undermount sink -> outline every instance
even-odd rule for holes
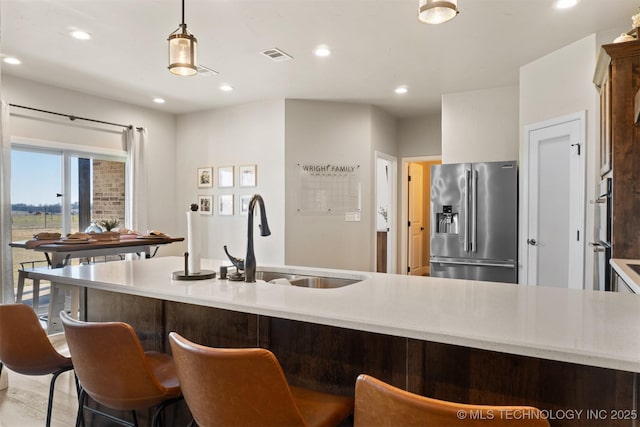
[[[330,277],[315,275],[311,275],[286,272],[258,270],[256,273],[256,279],[265,281],[269,283],[276,284],[290,285],[300,287],[326,289],[344,287],[363,280],[365,278],[337,277]]]
[[[301,277],[291,280],[290,283],[295,286],[311,288],[337,288],[350,285],[359,281],[355,279],[338,278],[328,277],[320,277],[314,276],[312,277]]]
[[[290,280],[294,279],[300,275],[288,273],[273,271],[262,271],[258,270],[256,273],[256,280],[262,280],[268,282],[279,279],[283,279]]]

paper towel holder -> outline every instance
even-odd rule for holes
[[[189,253],[185,251],[184,256],[184,270],[176,271],[172,273],[172,279],[177,280],[202,280],[211,279],[216,277],[216,272],[209,270],[202,270],[197,273],[189,273],[188,266],[188,261]]]
[[[189,252],[184,252],[184,270],[178,271],[172,273],[172,278],[175,280],[202,280],[211,279],[216,277],[216,272],[209,270],[202,270],[195,272],[189,272]],[[198,211],[199,205],[193,202],[190,206],[190,211],[194,213]],[[199,263],[199,256],[198,258],[198,265]]]

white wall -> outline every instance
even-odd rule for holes
[[[621,35],[622,33],[626,33],[630,29],[625,26],[621,26],[621,27],[609,29],[610,30],[605,30],[595,34],[597,50],[599,52],[601,46],[605,44],[609,44],[613,43],[614,39]]]
[[[393,156],[397,156],[398,147],[396,139],[397,137],[397,119],[386,112],[377,107],[371,106],[371,144],[372,150],[381,152]]]
[[[375,228],[372,133],[372,107],[367,105],[317,101],[287,100],[285,112],[286,166],[286,264],[365,270],[373,269],[373,243]],[[362,203],[361,222],[345,222],[345,215],[302,215],[297,212],[298,165],[303,163],[320,164],[360,165],[360,177],[362,185]],[[388,130],[379,134],[391,134]]]
[[[149,135],[149,185],[148,224],[150,228],[161,230],[171,235],[180,235],[176,222],[175,210],[171,208],[175,203],[176,190],[175,175],[175,116],[157,110],[149,109],[52,86],[8,75],[2,75],[2,97],[5,102],[110,122],[146,127]],[[31,112],[21,109],[11,108],[10,135],[19,137],[122,150],[121,129],[107,126],[93,125],[88,122],[74,121],[65,118]],[[170,245],[163,249],[163,253],[170,252],[180,245]]]
[[[591,35],[524,66],[520,70],[520,97],[522,101],[520,107],[520,121],[523,126],[543,121],[560,116],[591,108],[590,121],[595,126],[595,110],[597,95],[597,91],[593,83],[593,77],[597,52],[595,35]]]
[[[493,161],[514,160],[518,158],[518,143],[519,139],[518,120],[518,86],[509,86],[483,90],[446,94],[442,98],[442,163],[482,162]]]
[[[585,200],[595,200],[596,196],[596,186],[599,181],[598,137],[599,131],[599,107],[598,94],[593,82],[597,52],[599,48],[596,35],[590,35],[522,67],[520,71],[520,127],[562,116],[586,110],[587,128],[585,146],[586,144],[587,179]],[[586,244],[585,263],[585,288],[593,289],[594,254]],[[586,207],[586,222],[585,229],[587,242],[592,241],[596,232],[594,223],[595,207],[587,202]],[[524,135],[521,135],[520,152],[524,157]]]
[[[170,207],[177,219],[179,230],[186,235],[186,213],[191,203],[197,203],[197,195],[214,195],[214,211],[212,216],[202,216],[202,256],[206,258],[227,259],[222,246],[227,245],[230,253],[236,257],[245,258],[247,242],[247,216],[239,215],[239,195],[261,194],[265,202],[267,216],[272,236],[261,237],[258,228],[259,216],[254,217],[254,233],[255,253],[258,264],[283,264],[285,231],[284,212],[285,201],[284,186],[284,100],[276,100],[253,103],[178,116],[176,144],[177,148],[175,160],[176,167],[175,182],[180,191],[176,203]],[[241,188],[238,184],[238,165],[257,164],[257,187]],[[198,189],[196,179],[197,167],[214,166],[214,188]],[[219,166],[234,166],[235,186],[229,189],[219,189],[217,173]],[[218,216],[215,208],[220,194],[234,194],[234,216]]]
[[[178,196],[177,213],[182,228],[186,229],[181,220],[189,204],[195,202],[198,195],[214,195],[214,205],[219,194],[235,194],[238,210],[238,194],[260,193],[265,200],[272,236],[260,237],[256,226],[254,238],[258,263],[301,265],[366,270],[373,268],[375,222],[373,189],[374,148],[395,156],[395,119],[381,110],[365,105],[313,101],[279,100],[255,103],[179,116],[177,128],[177,186],[182,190]],[[344,215],[300,215],[297,211],[299,163],[359,164],[362,186],[362,203],[361,222],[346,222]],[[237,214],[232,217],[217,216],[215,211],[213,217],[203,216],[204,257],[225,258],[222,248],[226,244],[233,255],[243,257],[246,249],[246,217]],[[236,179],[238,164],[258,164],[258,186],[254,189],[217,189],[215,171],[213,189],[198,189],[195,180],[196,167],[236,165]]]
[[[371,168],[372,174],[371,179],[373,186],[371,190],[372,195],[371,199],[372,218],[376,218],[372,230],[378,231],[381,216],[378,212],[378,206],[376,203],[376,198],[373,194],[381,185],[388,187],[386,182],[375,181],[378,174],[376,172],[377,166],[376,152],[398,158],[398,153],[397,135],[398,129],[398,120],[394,117],[377,107],[371,107]],[[393,209],[389,209],[388,214],[388,226],[396,228],[388,236],[387,252],[388,258],[392,257],[397,248],[399,235],[397,232],[399,210],[397,204]],[[376,271],[377,249],[377,236],[373,235],[371,242],[370,254],[372,261],[370,270]],[[395,181],[390,177],[390,182],[397,182],[399,169],[397,161],[395,165],[388,164],[390,174],[394,169],[396,172]],[[394,194],[386,187],[383,198],[388,199],[389,206],[394,200]],[[391,241],[395,238],[395,244]],[[395,200],[399,199],[397,194]]]
[[[442,117],[440,113],[419,117],[402,119],[398,121],[397,143],[398,149],[398,156],[402,158],[440,155],[442,152]]]

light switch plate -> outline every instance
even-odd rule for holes
[[[360,220],[360,212],[348,212],[346,213],[345,214],[345,221],[348,222],[359,222]]]

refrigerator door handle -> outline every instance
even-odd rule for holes
[[[470,225],[471,229],[470,234],[470,252],[477,252],[477,192],[478,170],[473,171],[471,186],[471,205],[472,209]]]
[[[431,263],[437,264],[452,265],[463,265],[481,267],[495,267],[512,268],[516,268],[515,262],[471,262],[464,260],[445,260],[431,259]]]
[[[464,229],[464,237],[463,248],[464,252],[470,252],[469,230],[470,206],[470,201],[471,169],[465,169],[465,198],[464,202],[465,210],[465,217],[466,219]]]

